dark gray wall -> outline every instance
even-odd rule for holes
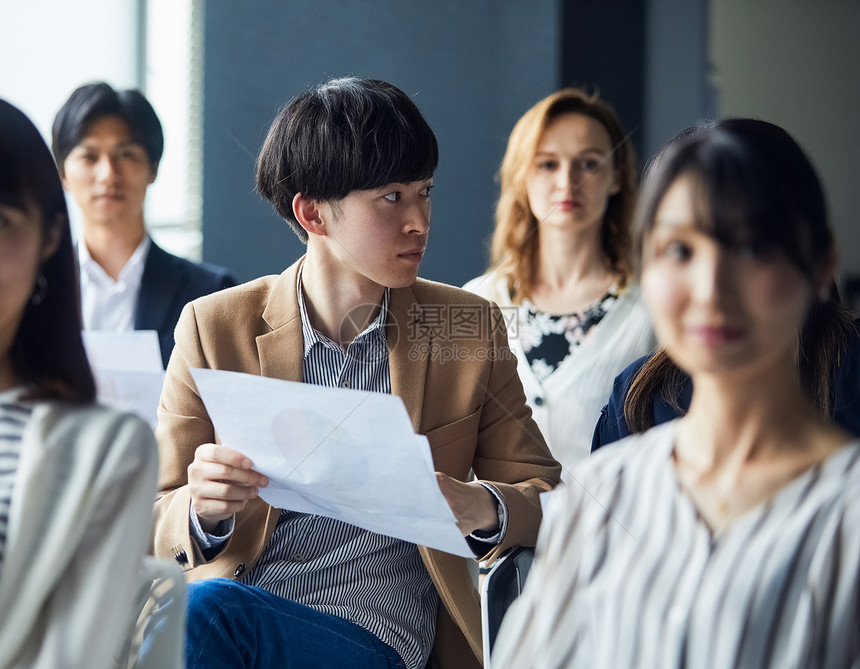
[[[273,115],[287,99],[314,83],[346,74],[386,79],[412,95],[438,136],[441,160],[434,189],[431,243],[420,274],[428,278],[459,284],[484,270],[497,187],[494,179],[510,129],[525,109],[560,86],[560,0],[479,0],[440,0],[430,3],[377,0],[365,3],[324,0],[269,0],[252,3],[207,3],[205,21],[203,223],[205,259],[233,267],[243,280],[282,270],[304,251],[289,228],[253,190],[254,159]]]
[[[719,111],[708,79],[709,61],[709,43],[708,22],[709,0],[648,0],[646,13],[645,106],[643,119],[644,139],[644,156],[650,156],[680,131],[705,119],[717,118]]]
[[[562,82],[563,86],[576,86],[594,90],[613,105],[638,153],[643,153],[644,139],[642,123],[645,97],[645,48],[647,37],[646,0],[571,0],[563,3]]]
[[[562,84],[594,88],[615,107],[643,164],[667,141],[682,129],[716,114],[713,91],[709,85],[708,0],[568,0],[563,3]]]

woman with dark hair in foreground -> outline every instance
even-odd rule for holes
[[[860,319],[852,319],[850,312],[842,305],[835,283],[831,286],[829,299],[820,299],[809,313],[799,336],[797,366],[802,384],[822,412],[851,434],[860,436]],[[691,377],[677,366],[664,347],[632,362],[614,380],[608,402],[603,408],[593,434],[592,452],[614,441],[682,416],[689,410],[693,389]],[[677,135],[652,161],[647,170],[655,169],[662,157],[675,145],[681,143],[710,126],[699,125],[687,128]]]
[[[555,494],[544,517],[536,564],[523,595],[503,625],[493,667],[849,667],[860,659],[860,591],[857,566],[860,556],[860,442],[826,419],[821,405],[828,399],[827,357],[836,355],[844,315],[831,308],[830,292],[835,256],[822,188],[811,164],[789,134],[763,120],[725,120],[671,147],[648,177],[636,222],[642,288],[660,340],[672,362],[691,377],[696,389],[687,415],[629,438],[590,457],[575,473],[576,483]],[[818,337],[819,364],[798,375],[798,350],[809,350],[809,337]]]
[[[131,623],[131,605],[148,534],[157,473],[157,448],[151,430],[141,419],[96,405],[94,381],[82,345],[75,264],[62,186],[50,153],[35,127],[19,110],[0,99],[0,667],[109,667]]]

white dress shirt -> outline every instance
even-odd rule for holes
[[[134,315],[145,263],[151,244],[150,236],[146,235],[119,273],[118,278],[115,282],[92,257],[83,241],[78,244],[83,320],[84,330],[129,331],[134,330]]]

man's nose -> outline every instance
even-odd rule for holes
[[[425,234],[429,233],[430,223],[430,206],[422,203],[417,203],[409,208],[407,222],[408,232],[412,233]]]
[[[118,178],[119,174],[116,163],[111,156],[103,156],[98,161],[96,165],[96,176],[101,181],[111,182]]]

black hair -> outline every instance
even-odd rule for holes
[[[814,167],[796,141],[783,129],[764,120],[735,118],[684,131],[661,151],[648,169],[634,223],[635,245],[640,264],[645,239],[654,228],[656,213],[670,187],[681,177],[688,177],[698,196],[694,198],[696,225],[726,247],[746,246],[764,253],[779,253],[789,260],[817,291],[830,291],[825,298],[811,302],[798,337],[797,360],[800,383],[824,416],[832,412],[834,377],[849,344],[858,334],[849,310],[842,305],[835,287],[819,286],[820,270],[833,260],[834,244],[823,188]],[[624,403],[624,416],[632,433],[652,427],[651,402],[657,393],[679,413],[683,413],[678,398],[686,377],[663,347],[640,370],[632,382]]]
[[[435,135],[410,97],[393,85],[380,80],[349,77],[332,80],[317,86],[294,98],[281,109],[272,123],[257,160],[256,182],[259,192],[270,201],[303,242],[307,242],[307,233],[295,219],[292,204],[296,193],[323,202],[335,202],[355,190],[370,190],[391,183],[407,183],[432,177],[438,162],[438,147]]]
[[[92,402],[96,394],[95,384],[82,342],[78,277],[63,189],[50,152],[35,126],[22,112],[7,102],[0,100],[0,200],[4,205],[27,211],[37,210],[41,216],[43,237],[50,233],[60,235],[57,250],[42,263],[35,292],[41,293],[41,301],[31,299],[27,304],[11,348],[11,360],[15,372],[28,387],[28,396],[35,398],[56,398],[79,402]]]
[[[657,158],[645,181],[635,223],[637,257],[641,258],[644,239],[653,228],[657,210],[670,186],[681,176],[688,177],[698,194],[694,199],[697,226],[727,247],[747,246],[759,251],[782,253],[809,281],[816,282],[818,269],[832,257],[834,239],[829,225],[825,196],[819,179],[811,163],[795,140],[783,129],[771,123],[755,119],[734,118],[724,120],[695,132],[685,131],[686,137],[671,143]]]
[[[164,138],[161,124],[150,102],[137,90],[115,90],[103,81],[84,85],[76,89],[58,112],[52,127],[52,148],[60,174],[64,173],[64,163],[69,154],[85,137],[92,123],[106,117],[117,117],[125,122],[135,143],[140,144],[146,152],[152,169],[156,170],[163,154]]]

